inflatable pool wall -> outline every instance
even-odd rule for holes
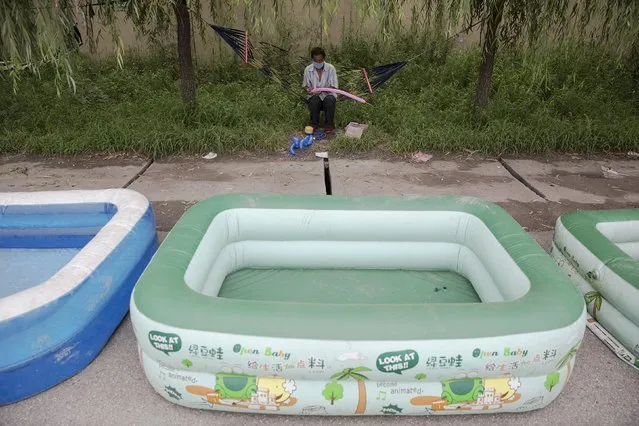
[[[373,197],[360,198],[234,194],[214,197],[189,209],[173,229],[138,282],[131,298],[131,318],[138,343],[140,362],[152,387],[167,400],[186,407],[227,411],[303,415],[404,415],[521,412],[542,408],[552,402],[566,386],[585,328],[586,311],[583,299],[547,253],[500,207],[478,199],[450,197],[415,198]],[[476,283],[493,274],[495,283],[477,290],[493,303],[380,305],[291,303],[231,299],[215,296],[226,274],[241,268],[274,265],[281,267],[330,267],[341,261],[343,265],[383,268],[387,266],[414,268],[413,262],[435,267],[461,270]],[[408,240],[407,249],[395,245],[398,240]],[[346,249],[325,244],[345,244]],[[357,251],[351,247],[364,241]],[[217,290],[206,285],[217,282]]]
[[[570,277],[583,296],[593,321],[597,322],[625,348],[619,348],[612,338],[602,338],[625,361],[639,368],[639,286],[639,209],[618,210],[580,211],[568,213],[559,217],[556,223],[551,254]],[[599,336],[602,330],[592,330]],[[592,328],[596,325],[589,321],[588,326]]]
[[[97,191],[73,191],[18,193],[0,193],[0,265],[3,269],[0,295],[0,405],[16,402],[44,391],[79,372],[97,356],[127,312],[132,288],[157,248],[157,240],[153,210],[147,199],[132,190],[113,189]]]

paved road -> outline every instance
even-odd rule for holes
[[[639,207],[639,161],[614,158],[579,159],[567,157],[559,160],[528,159],[506,160],[509,170],[500,162],[479,158],[436,159],[426,164],[413,164],[397,161],[335,159],[331,161],[334,193],[353,195],[379,194],[400,195],[452,194],[476,196],[496,202],[509,211],[544,247],[548,248],[555,220],[561,213],[576,209]],[[240,160],[219,158],[209,162],[192,158],[178,158],[149,165],[145,159],[131,157],[59,159],[29,159],[21,157],[0,157],[0,191],[26,191],[120,187],[125,185],[146,195],[154,203],[160,234],[164,235],[187,208],[199,200],[214,194],[230,192],[323,193],[322,166],[316,160],[290,161],[284,157],[264,160]],[[131,323],[127,316],[97,359],[79,374],[50,390],[20,403],[0,408],[0,425],[159,425],[310,424],[421,424],[425,420],[417,417],[391,418],[308,418],[219,413],[181,408],[167,402],[149,386],[138,363]],[[573,425],[624,425],[639,424],[639,374],[618,359],[587,330],[570,382],[557,400],[545,409],[529,413],[433,418],[428,420],[441,425],[471,424]],[[607,179],[602,176],[601,165],[623,174],[622,179]],[[513,174],[525,181],[529,186],[514,178]]]

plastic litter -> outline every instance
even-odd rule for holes
[[[362,124],[355,122],[349,122],[345,129],[345,136],[352,138],[359,139],[362,137],[364,131],[367,130],[368,126],[367,124]]]
[[[601,165],[601,169],[604,177],[610,179],[619,179],[625,177],[625,175],[612,169],[612,168],[605,166]]]
[[[211,160],[217,157],[217,153],[213,152],[209,152],[209,153],[203,156],[202,158],[207,160]]]
[[[425,163],[432,159],[433,155],[425,153],[424,153],[420,151],[415,153],[412,156],[412,161],[416,163]]]

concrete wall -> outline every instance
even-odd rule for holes
[[[353,0],[341,0],[339,8],[332,18],[325,20],[326,13],[320,7],[309,5],[308,1],[297,0],[280,2],[284,7],[277,20],[277,24],[273,23],[274,12],[270,0],[262,0],[263,14],[260,14],[264,22],[257,34],[251,35],[251,41],[267,41],[280,45],[288,39],[292,47],[300,53],[306,53],[311,46],[318,45],[327,46],[338,43],[347,35],[374,36],[380,32],[377,22],[373,18],[361,19]],[[194,21],[193,48],[196,61],[203,61],[222,55],[227,55],[232,52],[210,27],[206,26],[202,35]],[[247,12],[243,7],[215,19],[209,11],[206,0],[202,18],[207,22],[229,27],[245,29],[254,27],[248,21]],[[136,34],[130,21],[121,19],[118,24],[119,31],[126,50],[133,50],[140,53],[149,52],[149,42],[147,38]],[[107,30],[103,29],[103,36],[98,44],[95,56],[104,57],[113,54],[115,45]],[[410,26],[413,8],[422,4],[419,0],[409,0],[404,7],[402,22],[407,31]],[[461,38],[461,43],[476,42],[479,38],[478,31]],[[78,17],[78,26],[86,39],[86,24],[82,17]],[[176,37],[173,29],[165,38],[166,44],[175,43]],[[88,42],[81,49],[89,54]],[[100,27],[95,23],[94,34],[98,33]],[[456,32],[460,28],[449,28],[450,33]],[[287,34],[282,38],[281,33]]]

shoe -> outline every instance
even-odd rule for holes
[[[325,133],[328,134],[332,134],[334,132],[334,128],[327,128],[329,127],[325,128]]]

